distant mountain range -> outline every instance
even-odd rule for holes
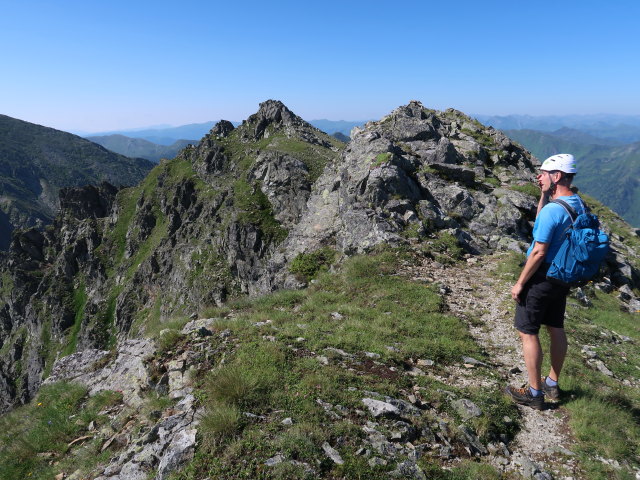
[[[159,128],[120,130],[96,133],[88,135],[82,135],[86,138],[93,137],[100,137],[116,135],[123,135],[132,138],[140,138],[159,145],[170,146],[175,142],[183,139],[192,140],[200,140],[218,121],[209,121],[211,122],[189,124],[175,127]],[[235,126],[238,122],[232,122]]]
[[[600,144],[625,144],[640,141],[640,115],[611,115],[605,114],[587,115],[541,116],[519,115],[511,115],[501,116],[477,114],[472,116],[484,124],[500,130],[520,130],[524,129],[554,132],[563,128],[579,131],[599,139]],[[100,132],[80,135],[86,138],[100,136],[122,135],[132,138],[141,138],[159,145],[170,146],[175,142],[183,139],[197,141],[210,131],[217,121],[202,122],[173,127],[158,126]],[[368,120],[335,120],[319,119],[308,121],[312,125],[329,134],[340,133],[348,137],[353,127],[364,125]],[[240,122],[232,121],[234,126],[238,126]]]
[[[168,146],[157,144],[142,138],[133,138],[118,134],[103,136],[93,136],[85,137],[89,140],[99,144],[111,151],[133,158],[142,158],[158,163],[162,158],[170,159],[174,158],[182,148],[189,144],[196,144],[199,140],[178,140]]]
[[[175,127],[160,128],[160,127],[151,128],[110,131],[83,135],[84,138],[92,139],[103,137],[110,137],[116,135],[124,136],[131,138],[143,139],[158,145],[171,146],[178,141],[198,142],[205,135],[206,135],[217,122],[210,121],[208,122],[191,124]],[[351,131],[355,126],[360,126],[366,123],[366,121],[336,121],[321,119],[308,122],[328,134],[340,133],[348,138]],[[240,125],[240,122],[230,122],[235,126]],[[117,149],[112,150],[121,152],[121,147],[117,145]],[[143,155],[139,155],[145,158],[149,158]]]
[[[541,160],[553,154],[562,152],[571,153],[577,158],[579,170],[574,183],[583,191],[595,197],[620,215],[628,222],[636,227],[640,227],[640,141],[623,145],[610,145],[607,141],[577,130],[563,128],[552,132],[545,132],[533,130],[504,130],[505,134],[525,147]]]
[[[52,221],[58,207],[58,192],[61,187],[94,184],[107,181],[115,185],[131,185],[140,181],[155,164],[147,160],[128,158],[110,151],[97,144],[75,135],[12,118],[0,114],[0,251],[8,248],[13,228],[46,224]]]
[[[608,142],[624,144],[640,141],[640,115],[633,116],[627,115],[608,115],[604,114],[594,115],[541,116],[518,115],[498,116],[480,115],[473,116],[484,124],[500,130],[537,130],[547,132],[553,132],[563,128],[578,130]]]

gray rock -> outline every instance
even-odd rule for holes
[[[316,358],[320,364],[324,365],[328,365],[329,363],[329,361],[327,357],[325,356],[318,355]]]
[[[348,353],[343,350],[336,348],[332,347],[328,347],[324,349],[324,350],[341,356],[347,358],[351,358],[354,356],[353,355]]]
[[[385,401],[395,407],[396,407],[400,415],[404,417],[418,417],[422,415],[421,410],[407,402],[403,400],[389,397],[385,397]]]
[[[322,443],[322,448],[326,455],[335,463],[339,465],[340,465],[344,464],[344,461],[338,452],[333,448],[326,442]]]
[[[433,360],[427,359],[418,359],[416,363],[417,363],[418,366],[427,367],[429,367],[435,365],[435,363]]]
[[[278,454],[266,460],[265,463],[266,466],[273,466],[277,465],[281,463],[285,460],[284,456],[280,454]]]
[[[417,480],[427,480],[426,476],[420,467],[414,462],[408,460],[398,464],[395,470],[388,474],[393,477],[414,479]]]
[[[463,356],[462,358],[463,362],[467,364],[474,365],[489,367],[489,365],[474,358],[473,357]]]
[[[232,123],[226,120],[221,120],[217,122],[211,130],[209,135],[220,137],[225,137],[229,135],[235,128]]]
[[[596,369],[605,375],[610,377],[614,377],[614,375],[612,371],[608,369],[606,365],[600,360],[592,360],[593,365],[597,368]]]
[[[194,319],[189,322],[182,328],[181,333],[184,335],[197,334],[203,336],[210,336],[213,332],[213,327],[217,319],[213,318],[207,318],[205,319]],[[203,330],[210,333],[203,335],[200,333]]]
[[[385,436],[379,433],[374,433],[368,436],[368,441],[371,445],[373,449],[386,458],[392,458],[396,456],[400,453],[401,449],[397,445],[393,443],[388,441]]]
[[[541,472],[541,470],[538,465],[528,458],[524,456],[519,454],[520,455],[515,455],[511,458],[515,464],[520,466],[523,474],[527,477],[534,477],[534,475]]]
[[[402,421],[396,421],[390,428],[390,432],[389,437],[392,441],[401,442],[411,442],[417,438],[417,429],[412,425],[406,422]]]
[[[62,380],[74,381],[86,385],[89,389],[89,394],[94,395],[100,391],[109,390],[122,392],[124,401],[129,405],[137,406],[142,404],[144,395],[143,391],[147,388],[149,377],[144,360],[152,354],[155,348],[152,340],[126,340],[118,346],[114,360],[97,369],[95,365],[100,365],[102,359],[106,357],[109,352],[90,350],[79,352],[62,358],[55,362],[51,374],[44,383],[47,384]]]
[[[389,403],[374,399],[369,398],[365,398],[361,401],[368,409],[371,414],[375,417],[379,417],[383,416],[392,417],[400,415],[400,411],[399,408]]]
[[[372,458],[368,460],[368,462],[369,466],[373,467],[380,466],[386,466],[388,462],[385,460],[379,457],[372,457]]]
[[[470,418],[477,417],[482,415],[482,410],[474,403],[468,399],[459,399],[453,401],[452,404],[455,409],[461,417],[465,420]]]
[[[478,438],[475,434],[468,426],[464,425],[459,425],[458,430],[460,431],[462,440],[473,455],[487,455],[489,452],[485,446],[480,442]]]
[[[534,474],[533,478],[536,480],[553,480],[553,476],[550,473],[546,472],[539,472],[535,474]]]

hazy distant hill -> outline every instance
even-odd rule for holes
[[[89,140],[99,144],[112,151],[133,158],[144,158],[151,161],[158,162],[163,158],[171,159],[175,157],[180,150],[189,144],[197,144],[199,140],[179,140],[168,146],[157,144],[141,138],[133,138],[118,134],[103,136],[94,136],[84,137]]]
[[[86,138],[92,139],[102,137],[120,135],[132,138],[143,139],[158,145],[173,146],[174,142],[184,139],[200,139],[209,132],[216,122],[210,121],[210,122],[191,124],[175,127],[126,130],[122,130],[83,135]],[[310,124],[323,131],[330,134],[338,132],[348,137],[353,127],[363,125],[367,121],[336,121],[322,119],[309,121]],[[235,126],[240,125],[240,122],[230,122]],[[122,153],[122,151],[107,147],[117,152]],[[149,158],[143,155],[139,155],[145,158]]]
[[[209,132],[216,122],[210,121],[211,122],[189,124],[176,127],[124,130],[120,130],[96,133],[84,136],[85,138],[118,135],[123,135],[130,138],[134,138],[143,139],[158,145],[171,146],[175,142],[184,139],[200,139]],[[235,126],[238,122],[232,122]]]
[[[480,114],[473,116],[484,124],[492,126],[497,129],[504,130],[526,129],[552,132],[564,127],[577,130],[602,139],[624,144],[640,141],[640,116],[599,114],[595,115],[538,116],[522,115],[494,116]]]
[[[58,189],[64,186],[78,186],[98,183],[105,180],[115,185],[131,185],[139,182],[154,165],[146,159],[133,159],[111,152],[99,145],[77,136],[64,132],[0,115],[0,249],[6,249],[9,244],[11,231],[16,227],[26,227],[51,222],[58,206]]]
[[[323,131],[330,134],[339,133],[343,134],[344,136],[349,137],[352,129],[357,126],[361,126],[368,122],[366,121],[342,121],[344,120],[336,121],[329,120],[323,119],[318,120],[311,120],[309,123]]]
[[[532,130],[505,130],[506,135],[523,145],[541,160],[553,154],[562,152],[571,153],[578,159],[579,170],[575,183],[580,189],[594,196],[623,217],[626,221],[635,226],[640,226],[640,142],[623,145],[605,145],[587,142],[600,140],[582,132],[566,129],[562,129],[555,132],[549,133]]]

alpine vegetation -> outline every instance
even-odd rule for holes
[[[268,100],[239,126],[220,120],[198,144],[185,147],[174,159],[160,161],[136,187],[83,187],[60,190],[60,213],[49,228],[16,231],[0,265],[0,408],[6,415],[0,449],[0,478],[198,479],[205,478],[597,478],[630,478],[638,472],[639,334],[640,238],[618,217],[592,199],[585,198],[610,238],[611,248],[594,280],[569,296],[566,323],[574,338],[558,403],[536,412],[515,405],[502,393],[505,384],[524,381],[524,368],[512,324],[514,306],[508,293],[530,240],[540,191],[534,182],[539,160],[501,133],[455,110],[434,111],[413,100],[379,120],[354,129],[347,144],[311,126],[278,101]],[[63,402],[53,398],[59,390],[68,391]],[[46,442],[32,441],[46,431]]]

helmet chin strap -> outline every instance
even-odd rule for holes
[[[555,192],[557,188],[558,183],[553,180],[551,174],[551,172],[549,172],[550,188],[551,193],[552,195],[556,193]],[[561,174],[560,180],[562,179],[562,175]]]

